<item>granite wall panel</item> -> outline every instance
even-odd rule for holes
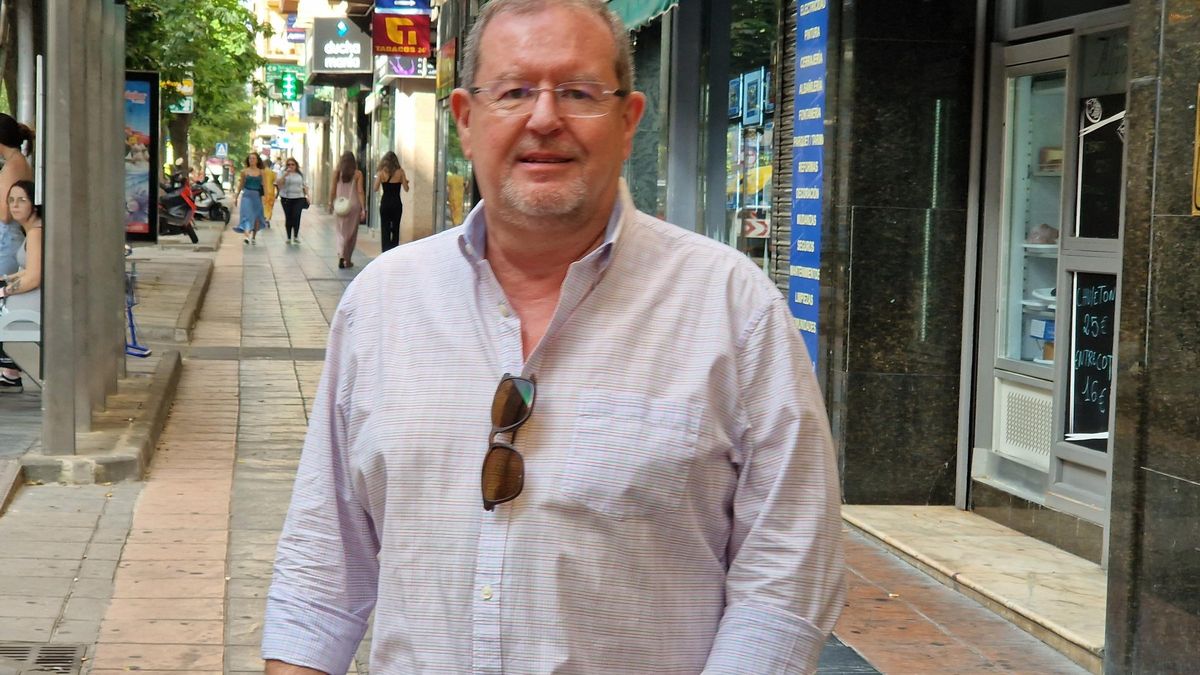
[[[957,374],[941,376],[850,372],[847,377],[845,436],[846,455],[843,476],[846,503],[855,504],[953,504],[956,452]]]
[[[1130,51],[1131,73],[1128,124],[1120,338],[1109,539],[1105,673],[1193,673],[1200,662],[1200,512],[1200,419],[1195,403],[1200,394],[1200,309],[1200,236],[1200,219],[1190,215],[1197,84],[1200,79],[1200,5],[1192,0],[1132,0],[1131,5]]]

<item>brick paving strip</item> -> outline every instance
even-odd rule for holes
[[[225,656],[223,637],[228,525],[239,404],[236,362],[207,361],[202,368],[186,368],[177,391],[176,400],[136,510],[125,549],[117,565],[111,601],[101,625],[90,672],[99,675],[136,669],[141,672],[165,671],[222,672]]]

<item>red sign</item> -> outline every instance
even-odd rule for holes
[[[421,57],[431,56],[430,31],[430,16],[414,14],[409,15],[383,14],[374,12],[372,36],[374,54],[379,55]]]

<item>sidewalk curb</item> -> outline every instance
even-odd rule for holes
[[[38,444],[35,449],[20,459],[27,482],[82,484],[106,483],[130,480],[140,480],[151,460],[172,404],[181,374],[181,357],[178,351],[168,350],[163,353],[151,378],[127,378],[123,382],[132,387],[138,395],[132,397],[131,402],[136,404],[137,411],[124,430],[92,432],[97,437],[91,445],[80,440],[90,434],[81,434],[77,441],[77,455],[45,455]],[[145,386],[129,385],[134,379],[149,380]],[[88,445],[104,448],[102,452],[89,453]]]
[[[5,459],[0,461],[0,515],[2,515],[23,483],[23,475],[21,463],[18,459]]]
[[[202,276],[202,281],[198,284],[194,283],[188,295],[177,319],[175,331],[176,341],[185,342],[190,342],[192,331],[198,321],[200,311],[210,285],[215,265],[210,261]]]
[[[211,281],[214,265],[212,260],[208,260],[204,271],[197,275],[175,320],[174,325],[159,325],[137,322],[139,339],[185,343],[190,342],[192,331],[198,321],[199,315]],[[155,264],[169,262],[166,258],[150,258],[137,261]]]

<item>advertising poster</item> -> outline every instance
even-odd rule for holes
[[[763,69],[746,73],[742,76],[743,86],[743,124],[748,126],[761,124],[762,120],[763,86]]]
[[[740,162],[739,145],[741,137],[741,127],[738,123],[729,126],[727,130],[726,163],[726,184],[727,210],[737,210],[740,205],[740,189],[742,168]]]
[[[728,95],[728,117],[733,119],[741,116],[742,112],[742,84],[741,77],[730,79]]]
[[[789,292],[788,302],[815,368],[820,355],[818,333],[820,291],[822,210],[823,204],[825,90],[828,13],[827,0],[806,0],[799,3],[798,14],[794,131],[792,146],[792,193]]]
[[[154,169],[158,164],[158,74],[148,72],[127,72],[124,94],[125,121],[124,128],[125,202],[125,230],[127,239],[157,241],[157,183]]]

